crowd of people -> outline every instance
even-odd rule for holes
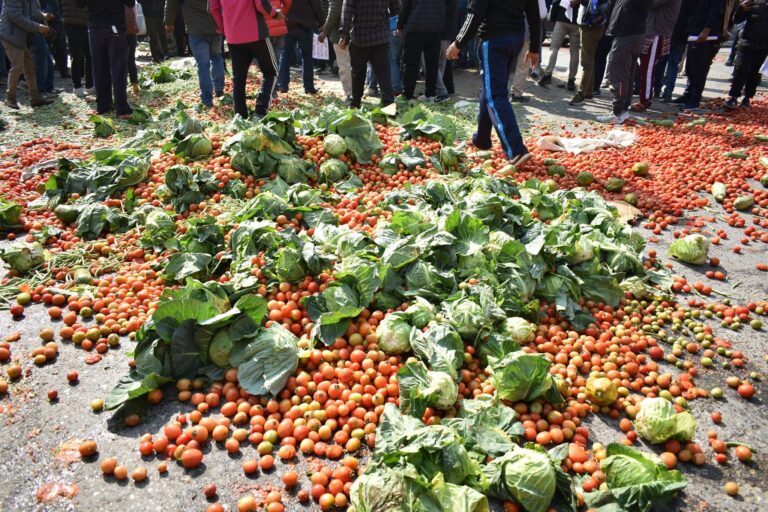
[[[209,107],[225,90],[225,49],[231,57],[234,112],[247,118],[246,85],[251,64],[255,62],[261,73],[261,84],[254,115],[265,116],[273,98],[289,89],[292,64],[300,63],[303,92],[316,95],[315,77],[317,65],[339,75],[347,105],[358,109],[366,93],[380,97],[385,106],[401,94],[406,100],[445,101],[454,91],[453,68],[477,66],[482,80],[477,130],[472,140],[478,148],[489,149],[494,128],[511,163],[520,164],[529,158],[510,102],[531,101],[525,90],[528,77],[535,77],[539,87],[557,86],[574,93],[569,105],[578,106],[600,95],[604,77],[610,83],[613,110],[597,120],[618,125],[628,120],[629,111],[644,112],[655,98],[680,105],[683,110],[699,109],[711,64],[722,43],[733,33],[733,46],[727,63],[735,67],[726,108],[748,108],[761,79],[760,69],[768,54],[768,0],[138,0],[152,60],[159,63],[173,53],[183,55],[188,47],[197,64],[201,103]],[[7,73],[6,106],[18,110],[17,89],[23,75],[32,107],[50,104],[55,70],[71,78],[74,93],[81,96],[94,91],[98,114],[113,111],[119,116],[130,115],[128,80],[135,94],[139,90],[135,56],[139,28],[135,0],[0,0],[0,79]],[[567,42],[569,50],[568,72],[560,84],[553,78],[560,50]],[[683,95],[672,98],[682,61],[687,82]],[[546,27],[551,26],[551,39],[547,61],[539,63]],[[326,44],[327,57],[318,63],[314,49]],[[417,84],[423,76],[423,93],[416,93]]]

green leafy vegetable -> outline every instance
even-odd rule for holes
[[[696,430],[697,422],[690,412],[684,411],[680,413],[676,412],[670,401],[660,397],[646,398],[640,403],[640,409],[635,419],[635,429],[642,438],[652,443],[661,443],[671,439],[675,439],[683,441],[692,441]]]
[[[692,234],[676,240],[670,246],[668,251],[669,255],[684,262],[697,265],[701,265],[707,262],[708,253],[710,242],[707,238],[700,234]]]

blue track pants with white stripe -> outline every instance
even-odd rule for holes
[[[495,128],[508,158],[529,152],[525,146],[508,96],[509,78],[515,68],[524,40],[524,35],[514,35],[482,41],[478,50],[481,67],[482,90],[481,92],[477,131],[473,137],[474,145],[481,149],[490,149],[492,145],[491,138],[491,129]]]

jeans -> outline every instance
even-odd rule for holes
[[[74,89],[78,89],[82,87],[82,78],[85,74],[85,87],[89,88],[93,87],[93,74],[91,54],[89,45],[87,28],[83,26],[66,25],[65,28],[72,61],[71,64],[71,77]]]
[[[477,131],[473,137],[473,144],[480,149],[488,149],[492,148],[491,133],[493,127],[496,131],[508,158],[527,153],[509,98],[509,77],[516,66],[525,36],[521,34],[481,41],[479,53],[481,68],[480,74],[482,82]]]
[[[138,72],[136,62],[135,54],[137,46],[137,35],[127,35],[127,46],[128,50],[127,57],[127,68],[130,84],[138,84]]]
[[[8,69],[6,63],[6,59],[5,52],[3,48],[2,44],[0,44],[0,78],[6,78],[8,73],[7,74]]]
[[[595,72],[594,87],[595,91],[598,91],[605,76],[607,65],[607,61],[612,45],[613,37],[611,36],[603,35],[598,43],[595,59]]]
[[[403,89],[401,68],[403,53],[403,46],[404,42],[402,37],[398,37],[393,31],[390,36],[389,54],[391,73],[391,79],[393,91],[397,94],[401,93]]]
[[[425,97],[436,97],[436,89],[440,49],[441,45],[441,32],[406,32],[404,40],[404,60],[403,93],[409,99],[414,98],[414,92],[420,71],[422,53],[424,56],[425,78]]]
[[[33,34],[30,46],[31,51],[35,62],[37,87],[41,93],[53,92],[54,80],[54,62],[46,40],[40,33]]]
[[[678,74],[678,68],[685,52],[687,43],[685,41],[675,42],[673,41],[671,45],[670,52],[667,61],[663,96],[666,98],[671,98],[674,90]]]
[[[740,97],[743,91],[744,96],[749,99],[753,98],[760,83],[762,78],[760,69],[768,54],[768,50],[751,47],[745,47],[740,45],[735,56],[735,65],[732,84],[730,90],[729,96],[735,98]]]
[[[207,106],[212,106],[213,102],[213,91],[215,87],[217,93],[223,92],[224,86],[224,74],[223,55],[221,52],[221,46],[222,36],[218,35],[212,36],[196,36],[189,33],[189,43],[192,54],[196,60],[201,102]]]
[[[240,44],[228,44],[232,61],[233,102],[235,112],[244,118],[248,118],[248,111],[245,96],[247,77],[251,63],[255,59],[262,73],[262,81],[256,104],[256,115],[261,116],[266,115],[275,83],[276,67],[273,50],[269,39]]]
[[[285,37],[284,45],[280,59],[278,79],[277,81],[278,87],[281,91],[287,91],[289,87],[291,57],[297,45],[300,49],[302,60],[302,74],[304,89],[307,93],[315,90],[312,52],[313,40],[312,32],[308,29],[298,27],[294,27]]]
[[[618,115],[627,112],[631,103],[635,73],[637,69],[637,62],[642,52],[645,35],[636,35],[634,36],[620,36],[614,37],[611,51],[608,58],[608,73],[612,88],[613,100],[613,114]]]
[[[391,83],[391,70],[389,58],[389,44],[366,47],[359,46],[352,42],[349,47],[352,72],[352,99],[350,104],[351,108],[360,108],[365,84],[367,64],[371,63],[381,94],[381,105],[386,106],[394,102],[394,95]]]
[[[157,63],[162,62],[169,54],[165,30],[162,18],[146,17],[145,21],[147,29],[147,34],[149,41],[152,60]]]
[[[733,30],[731,41],[732,45],[727,58],[727,61],[733,62],[734,61],[741,32],[744,28],[746,23],[745,21],[734,25]]]
[[[449,95],[448,90],[444,80],[445,71],[447,66],[447,62],[446,51],[452,41],[442,40],[441,43],[438,64],[438,70],[436,86],[436,93],[438,97],[444,97]]]
[[[575,81],[578,70],[580,46],[580,35],[579,26],[576,24],[561,22],[556,22],[551,38],[550,53],[548,64],[543,74],[551,76],[555,68],[559,50],[563,44],[566,34],[569,38],[569,46],[570,56],[568,82]]]
[[[126,115],[131,114],[132,110],[127,100],[127,81],[128,67],[127,63],[128,49],[126,33],[122,31],[115,33],[109,28],[103,28],[89,27],[89,40],[92,51],[94,79],[96,91],[97,113],[102,114],[114,109],[117,115]]]

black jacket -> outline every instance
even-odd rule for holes
[[[538,0],[469,0],[467,8],[468,14],[464,23],[456,39],[457,46],[464,47],[476,34],[483,40],[489,40],[512,35],[525,35],[525,20],[527,19],[530,30],[530,53],[538,53],[541,46],[541,39],[540,35],[541,23]]]
[[[716,36],[720,35],[723,24],[723,18],[724,0],[697,0],[693,5],[689,14],[687,27],[688,35],[698,35],[706,28],[710,28],[710,36]]]
[[[745,21],[745,25],[741,32],[739,41],[738,43],[739,47],[760,50],[768,49],[768,0],[757,0],[747,12],[739,6],[736,12],[736,22]]]
[[[82,7],[87,5],[88,15],[88,28],[109,28],[113,26],[120,31],[125,31],[126,27],[125,16],[125,7],[135,7],[135,0],[77,0],[77,5]]]
[[[453,41],[458,33],[459,27],[459,11],[458,0],[447,0],[446,5],[446,11],[445,20],[441,37],[441,41]]]
[[[325,18],[323,11],[323,7],[320,0],[293,0],[289,11],[285,14],[287,26],[289,31],[293,28],[297,28],[313,30],[319,28],[323,23]]]
[[[141,6],[143,15],[147,18],[163,18],[165,10],[165,0],[138,0],[138,2]],[[108,0],[103,3],[110,3]]]
[[[561,6],[559,1],[555,1],[552,5],[550,12],[550,21],[555,22],[561,22],[573,24],[577,24],[579,9],[581,6],[578,4],[572,8],[571,15],[570,17],[566,16],[567,10]]]
[[[416,33],[441,32],[444,26],[446,13],[446,0],[402,0],[402,7],[398,19],[397,26],[399,30]]]
[[[611,16],[606,35],[616,37],[644,35],[645,31],[647,18],[652,6],[653,2],[648,0],[615,0],[612,7]]]

